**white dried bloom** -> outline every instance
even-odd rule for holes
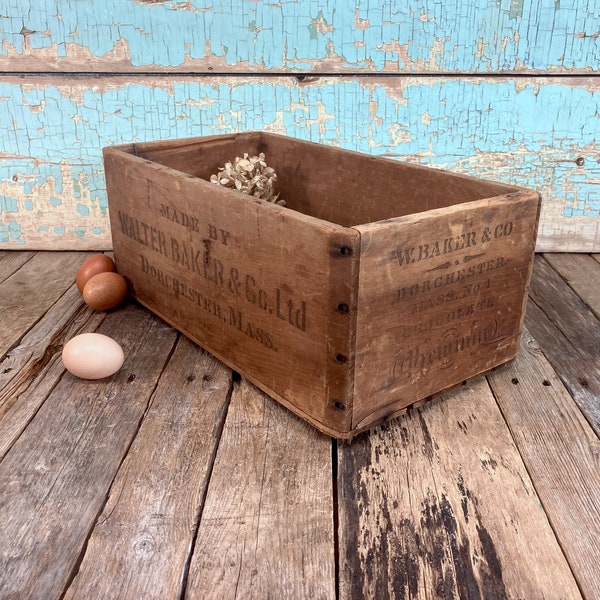
[[[261,153],[257,156],[250,156],[245,152],[242,158],[236,157],[234,161],[225,163],[224,167],[219,167],[219,173],[210,176],[210,181],[216,185],[220,185],[263,200],[285,206],[285,201],[278,198],[278,194],[275,194],[274,187],[277,180],[277,176],[273,168],[267,166],[264,153]]]

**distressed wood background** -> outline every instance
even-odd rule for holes
[[[259,129],[539,189],[544,199],[537,250],[600,251],[600,72],[600,0],[461,0],[440,1],[239,0],[0,0],[0,249],[108,249],[111,245],[101,148],[109,144]]]

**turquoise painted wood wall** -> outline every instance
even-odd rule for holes
[[[600,0],[471,0],[440,2],[310,1],[196,0],[186,1],[0,0],[0,248],[110,248],[110,239],[101,149],[108,144],[262,129],[332,145],[532,187],[542,192],[544,199],[538,250],[600,251]]]

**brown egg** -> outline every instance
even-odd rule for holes
[[[111,258],[104,254],[95,254],[84,261],[78,269],[76,277],[76,284],[78,289],[82,294],[86,283],[87,283],[90,278],[97,274],[105,272],[114,272],[116,269],[115,264]]]
[[[127,283],[124,277],[115,272],[104,272],[95,275],[88,280],[83,290],[83,299],[90,307],[96,310],[109,310],[121,304],[127,295]]]

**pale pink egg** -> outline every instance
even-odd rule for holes
[[[99,379],[107,377],[117,372],[124,363],[124,354],[120,345],[113,339],[105,335],[97,333],[84,333],[74,337],[65,344],[62,353],[62,360],[65,367],[72,374],[83,379]]]

